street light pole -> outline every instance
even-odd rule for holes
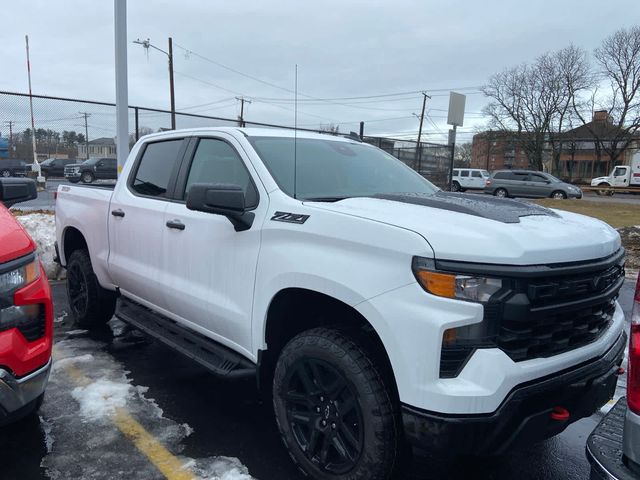
[[[171,114],[171,128],[175,130],[176,128],[175,104],[174,83],[173,56],[172,38],[169,36],[168,42],[169,48],[168,52],[150,43],[150,39],[144,40],[137,39],[132,43],[142,45],[146,49],[152,48],[167,55],[169,68],[170,92]]]

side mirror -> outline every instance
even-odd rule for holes
[[[251,212],[246,212],[244,191],[240,186],[229,184],[219,184],[198,183],[191,185],[187,198],[187,208],[191,210],[222,215],[226,216],[234,226],[236,231],[243,231],[249,229],[253,222],[255,215]]]
[[[37,198],[37,193],[36,184],[34,180],[26,178],[11,178],[7,179],[0,179],[0,200],[7,208],[15,204]]]

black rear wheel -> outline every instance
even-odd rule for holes
[[[506,189],[502,188],[499,188],[494,191],[494,196],[501,198],[505,198],[508,197],[508,193]]]
[[[101,287],[93,270],[89,254],[85,248],[74,251],[68,260],[67,267],[67,294],[72,315],[77,322],[85,326],[95,326],[103,324],[113,316],[115,310],[116,294]]]
[[[274,407],[282,438],[292,457],[304,473],[318,479],[388,479],[394,468],[398,454],[399,433],[395,414],[398,408],[392,400],[388,389],[369,355],[352,339],[340,330],[317,328],[299,334],[284,347],[277,364],[274,379]]]

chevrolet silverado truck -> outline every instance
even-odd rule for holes
[[[50,371],[53,340],[53,309],[50,289],[45,273],[37,256],[35,243],[20,224],[6,208],[16,203],[36,198],[36,183],[30,179],[0,179],[0,265],[0,426],[17,420],[37,410],[42,402]]]
[[[613,396],[625,347],[624,317],[616,299],[624,279],[624,253],[618,232],[596,219],[508,199],[444,192],[383,150],[350,138],[272,129],[204,128],[147,135],[134,145],[115,187],[63,185],[57,190],[56,239],[61,264],[68,270],[67,289],[73,316],[84,325],[100,325],[115,315],[225,378],[254,378],[262,391],[269,392],[282,439],[292,458],[302,471],[316,479],[388,479],[407,449],[454,454],[493,455],[556,435],[573,422],[592,414]]]

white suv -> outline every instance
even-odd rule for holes
[[[452,187],[452,191],[456,192],[458,191],[462,192],[468,189],[484,189],[486,182],[490,177],[490,173],[486,170],[465,168],[458,168],[453,170]]]

